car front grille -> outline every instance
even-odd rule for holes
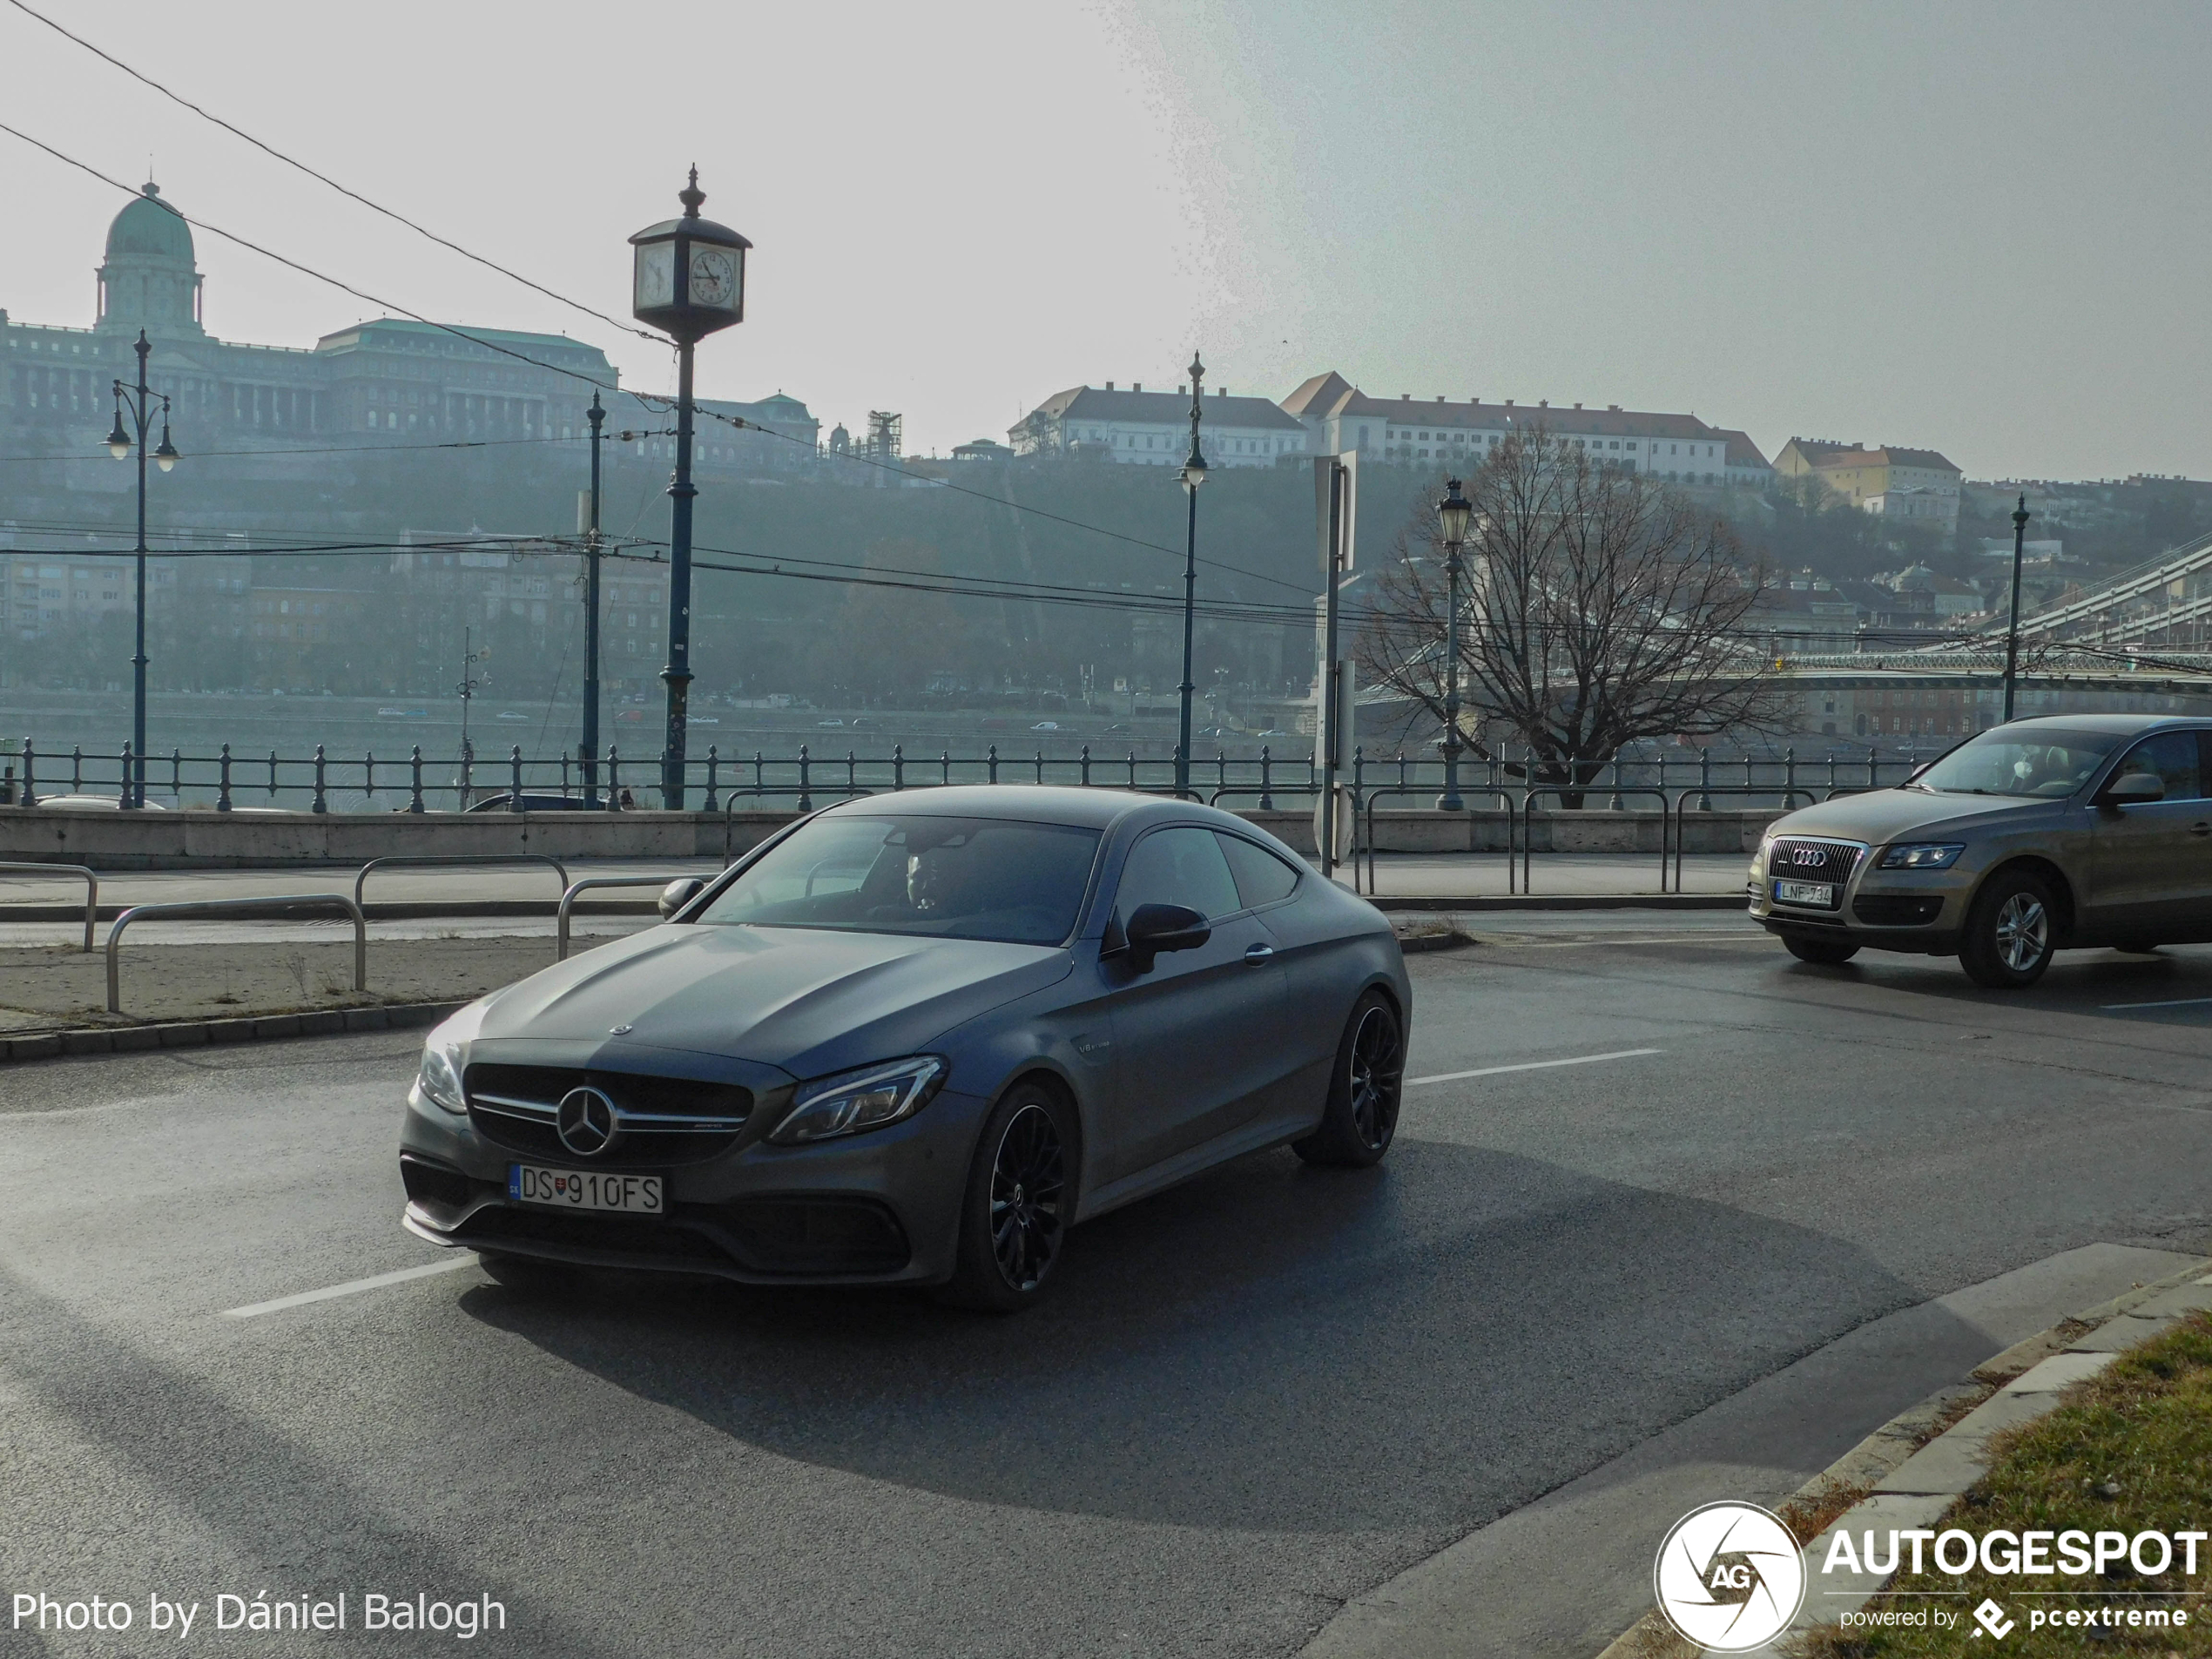
[[[1791,880],[1831,884],[1836,888],[1837,902],[1819,908],[1839,910],[1841,893],[1865,850],[1854,844],[1806,839],[1781,839],[1774,842],[1768,859],[1767,873],[1770,881]]]
[[[732,1258],[708,1237],[693,1229],[646,1218],[548,1212],[513,1206],[496,1205],[478,1209],[455,1234],[465,1243],[496,1248],[500,1243],[536,1244],[637,1258],[645,1262],[728,1266]]]
[[[488,1139],[511,1150],[567,1161],[576,1157],[561,1141],[556,1126],[559,1101],[572,1089],[587,1085],[604,1092],[616,1107],[618,1132],[613,1144],[590,1160],[595,1168],[661,1167],[700,1162],[718,1156],[735,1143],[753,1109],[753,1096],[742,1085],[604,1070],[482,1062],[469,1065],[463,1082],[473,1126]]]

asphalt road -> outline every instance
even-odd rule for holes
[[[400,1232],[394,1133],[415,1044],[396,1035],[43,1063],[0,1073],[0,1590],[134,1600],[137,1629],[96,1642],[0,1628],[0,1653],[152,1652],[148,1595],[204,1604],[192,1651],[303,1652],[305,1642],[209,1631],[217,1595],[494,1596],[508,1609],[500,1650],[536,1655],[1282,1655],[1316,1650],[1591,1655],[1647,1605],[1649,1550],[1690,1501],[1776,1495],[1979,1357],[2212,1242],[2212,949],[2070,958],[2025,997],[1975,992],[1952,964],[1875,958],[1841,971],[1803,968],[1732,916],[1484,916],[1480,947],[1417,959],[1413,1076],[1487,1073],[1411,1087],[1397,1147],[1376,1173],[1311,1172],[1285,1152],[1253,1157],[1079,1231],[1055,1302],[1010,1322],[958,1315],[917,1298],[595,1279],[570,1296],[521,1295],[466,1266],[239,1320],[222,1311],[450,1258]],[[1376,1592],[1426,1623],[1392,1634]],[[363,1651],[452,1640],[347,1635]]]

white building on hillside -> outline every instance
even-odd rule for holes
[[[1063,391],[1045,401],[1008,432],[1015,450],[1023,455],[1090,453],[1118,463],[1180,467],[1189,455],[1190,395],[1187,383],[1173,392],[1146,392],[1139,382],[1124,390],[1109,382],[1103,390],[1084,386]],[[1306,450],[1306,431],[1303,425],[1267,398],[1231,395],[1222,388],[1205,395],[1200,442],[1209,467],[1265,467]]]

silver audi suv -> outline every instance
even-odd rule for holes
[[[2056,949],[2101,947],[2143,951],[2161,944],[2212,941],[2212,722],[2136,715],[2076,715],[2017,720],[1968,739],[1898,786],[1842,796],[1783,816],[1771,826],[1749,870],[1750,913],[1803,961],[1838,965],[1866,948],[1933,954],[1956,954],[1976,982],[1998,989],[2027,987],[2041,975]]]

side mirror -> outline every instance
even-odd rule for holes
[[[1133,967],[1140,973],[1150,972],[1158,954],[1197,948],[1205,944],[1211,937],[1211,927],[1205,917],[1192,908],[1175,904],[1150,903],[1137,907],[1126,926],[1124,937]]]
[[[2110,807],[2148,803],[2164,799],[2166,792],[2162,780],[2154,773],[2131,772],[2120,777],[2108,785],[2099,798],[2099,805]]]
[[[658,914],[664,920],[671,919],[691,901],[704,888],[705,884],[703,879],[697,877],[683,877],[670,882],[660,894],[658,902]]]

